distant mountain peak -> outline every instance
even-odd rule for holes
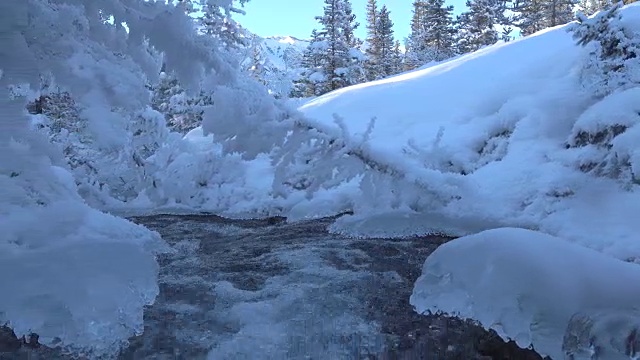
[[[269,36],[264,39],[272,39],[277,41],[281,43],[293,45],[294,43],[301,42],[309,42],[309,40],[307,39],[302,39],[292,36],[285,35],[285,36],[280,35],[278,36]]]

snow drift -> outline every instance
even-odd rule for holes
[[[533,345],[538,352],[562,360],[566,352],[573,353],[593,347],[603,359],[614,359],[625,354],[625,347],[614,348],[615,342],[625,345],[625,341],[640,325],[638,298],[640,298],[640,267],[610,257],[598,252],[549,235],[524,229],[502,228],[487,231],[457,239],[441,246],[432,253],[424,264],[422,276],[417,280],[410,302],[419,313],[440,311],[476,320],[504,337],[513,339],[523,348]],[[601,321],[601,314],[622,314],[622,319],[632,326],[626,329],[620,326],[591,333],[579,342],[562,347],[569,324],[572,317],[577,314]]]
[[[603,94],[594,92],[593,74],[588,65],[596,61],[589,48],[579,47],[566,26],[559,26],[516,41],[492,46],[442,64],[382,80],[341,89],[314,99],[299,108],[309,119],[310,126],[338,137],[367,140],[360,145],[360,155],[389,167],[394,179],[403,178],[402,186],[378,179],[372,184],[366,181],[373,175],[366,175],[360,182],[361,194],[355,194],[352,206],[364,214],[375,209],[375,213],[398,211],[445,214],[461,228],[468,222],[485,221],[492,225],[526,227],[557,235],[620,258],[640,258],[640,243],[632,239],[640,227],[630,214],[640,211],[640,199],[635,180],[637,127],[640,120],[637,109],[638,83],[629,80],[624,88]],[[620,24],[632,39],[639,39],[640,7],[631,5],[622,10]],[[607,173],[597,171],[607,167],[618,170]],[[335,123],[334,114],[344,121]],[[604,230],[610,235],[605,239],[601,235]],[[632,74],[638,69],[629,67]]]

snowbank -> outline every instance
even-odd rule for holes
[[[514,339],[522,348],[533,345],[538,352],[559,360],[564,358],[564,351],[575,352],[588,349],[590,340],[604,359],[623,358],[627,338],[640,327],[638,315],[640,292],[640,267],[610,257],[559,238],[533,231],[511,228],[503,228],[486,231],[454,240],[439,247],[425,262],[422,275],[417,281],[410,302],[419,313],[442,311],[479,321],[484,327],[494,329],[501,337]],[[610,329],[600,326],[581,329],[593,332],[576,341],[570,337],[580,333],[579,323],[567,328],[574,314],[594,322],[598,325],[611,325]],[[567,340],[563,351],[563,340],[568,329]],[[621,348],[615,348],[616,344],[623,344]]]
[[[17,142],[4,147],[0,167],[0,292],[0,323],[9,325],[18,336],[38,333],[40,343],[51,346],[60,346],[95,355],[116,352],[132,336],[143,331],[143,307],[152,304],[158,292],[157,279],[158,268],[154,254],[162,249],[162,243],[158,234],[124,220],[100,212],[87,206],[76,192],[76,186],[70,173],[59,167],[51,166],[47,158],[30,153],[28,147],[21,148]]]
[[[589,58],[588,49],[577,46],[566,26],[559,26],[516,41],[495,45],[441,64],[382,80],[341,89],[314,99],[299,108],[309,119],[309,124],[335,136],[347,130],[347,137],[357,138],[368,133],[368,140],[361,147],[369,158],[393,167],[392,177],[404,179],[402,184],[370,175],[363,177],[359,192],[353,195],[353,208],[363,216],[407,209],[419,213],[437,213],[446,223],[455,223],[459,234],[478,230],[477,223],[537,229],[610,254],[621,259],[640,258],[640,244],[632,239],[640,230],[640,223],[630,218],[640,207],[634,174],[638,165],[636,124],[640,123],[637,109],[638,87],[601,98],[595,97],[582,81],[582,67]],[[602,131],[618,124],[625,127],[622,131],[615,128],[605,142],[589,144],[576,143],[578,138],[599,139]],[[623,24],[639,16],[637,5],[622,9]],[[344,119],[344,126],[334,121],[334,113]],[[372,117],[376,122],[372,131],[368,131]],[[602,230],[611,236],[603,239]]]

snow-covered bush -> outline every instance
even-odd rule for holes
[[[384,152],[377,151],[368,144],[375,125],[375,118],[371,120],[364,132],[360,134],[352,134],[348,128],[347,121],[334,114],[334,122],[339,127],[337,131],[328,126],[304,119],[299,119],[284,145],[275,155],[276,166],[274,181],[274,192],[276,196],[294,199],[302,192],[308,200],[322,199],[325,191],[341,199],[337,205],[334,200],[328,207],[337,212],[360,210],[368,214],[373,209],[381,212],[401,208],[413,211],[424,211],[436,206],[442,206],[456,197],[455,189],[458,184],[453,176],[447,176],[435,168],[409,169],[390,160]],[[352,189],[348,196],[342,196],[342,190],[353,186],[358,190]],[[311,212],[327,215],[321,208]]]
[[[575,124],[568,145],[576,157],[578,166],[580,170],[599,176],[605,176],[620,180],[627,187],[640,182],[640,152],[638,151],[637,140],[640,135],[640,86],[611,94],[595,104],[582,114]]]
[[[634,13],[639,11],[637,7],[627,10],[624,14],[619,11],[623,3],[618,3],[609,9],[600,12],[589,18],[583,14],[578,14],[578,23],[569,28],[578,44],[586,47],[589,53],[582,70],[582,80],[585,87],[596,96],[603,96],[621,90],[640,85],[640,26],[635,19]]]
[[[583,15],[578,15],[578,23],[569,28],[577,42],[588,50],[588,55],[582,65],[581,74],[581,81],[586,90],[600,100],[584,113],[575,124],[571,136],[568,141],[568,147],[578,154],[578,167],[583,171],[619,179],[627,186],[638,183],[639,164],[636,142],[638,129],[637,125],[640,120],[638,101],[640,97],[640,27],[636,19],[640,9],[636,6],[620,11],[621,3],[588,18]]]
[[[201,125],[204,110],[206,106],[211,105],[211,97],[202,92],[196,95],[190,95],[179,83],[178,79],[170,74],[163,72],[160,75],[160,81],[153,89],[152,107],[159,112],[163,114],[166,120],[167,127],[171,130],[185,134],[195,128]]]
[[[283,144],[288,132],[292,127],[293,119],[300,116],[283,102],[271,97],[266,88],[245,74],[236,78],[232,86],[218,86],[213,79],[204,84],[206,90],[211,89],[212,95],[212,105],[205,108],[202,126],[205,134],[214,133],[214,139],[222,145],[225,154],[237,152],[241,154],[244,159],[253,159],[261,153],[269,153]]]

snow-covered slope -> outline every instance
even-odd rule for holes
[[[243,66],[253,72],[255,76],[265,84],[269,90],[277,96],[284,98],[288,97],[293,87],[294,82],[300,75],[303,70],[301,64],[303,53],[309,44],[309,40],[304,40],[289,36],[277,36],[262,38],[254,35],[253,40],[249,48],[245,50],[246,54]]]
[[[484,252],[469,246],[456,247],[455,253],[437,252],[426,263],[424,277],[416,286],[412,303],[422,310],[442,310],[481,320],[485,326],[497,329],[504,337],[517,338],[524,347],[531,343],[556,358],[561,354],[562,338],[557,338],[567,325],[571,313],[564,312],[552,334],[536,328],[539,317],[534,313],[546,304],[521,303],[538,299],[522,298],[519,286],[543,275],[536,269],[547,268],[544,261],[545,252],[567,251],[568,260],[592,262],[608,274],[604,278],[616,278],[621,261],[640,262],[640,224],[636,217],[640,210],[640,193],[636,176],[639,170],[640,90],[638,57],[630,56],[605,72],[593,63],[601,60],[595,44],[579,47],[564,25],[510,43],[493,46],[445,63],[379,81],[338,90],[315,99],[299,107],[317,129],[336,135],[346,131],[346,138],[358,139],[365,133],[368,140],[357,149],[358,155],[386,164],[410,183],[419,183],[421,187],[388,187],[383,183],[363,183],[360,188],[371,193],[353,201],[361,215],[342,219],[333,228],[344,233],[355,228],[361,236],[371,213],[392,213],[406,234],[407,218],[424,222],[424,226],[408,225],[418,232],[430,228],[445,231],[449,228],[461,235],[497,227],[522,227],[555,236],[551,238],[544,234],[490,233],[482,238],[499,239],[485,242]],[[640,5],[623,8],[611,34],[626,38],[616,44],[636,49],[640,40]],[[509,237],[543,242],[541,251],[514,243],[511,254],[521,251],[528,262],[492,263],[482,256],[502,249],[496,242]],[[582,278],[576,274],[567,274],[533,290],[555,297],[553,290],[579,280],[583,297],[608,288],[604,279]],[[488,265],[484,280],[505,302],[483,297],[472,280],[461,278],[474,272],[457,273],[454,269],[466,266],[465,258],[479,260],[477,271]],[[628,76],[614,91],[601,93],[603,83],[593,77]],[[594,249],[604,254],[599,261],[573,249],[577,245]],[[640,283],[640,267],[623,266],[633,283]],[[521,268],[521,277],[504,284],[501,275]],[[565,250],[545,245],[554,241],[568,241],[574,244]],[[564,271],[560,263],[565,257],[550,259],[549,269]],[[467,301],[452,305],[438,299],[468,297]],[[440,272],[437,279],[428,274],[436,264]],[[634,301],[618,291],[624,303],[630,306]],[[334,122],[334,113],[343,118],[344,122]],[[522,328],[533,331],[522,338]],[[373,129],[369,128],[372,117],[376,120]]]
[[[310,41],[289,36],[273,36],[269,37],[263,38],[260,45],[266,58],[277,68],[281,70],[287,70],[299,68],[301,59],[303,53],[309,45]]]
[[[376,122],[367,145],[374,156],[418,177],[439,172],[441,179],[455,179],[454,199],[443,209],[418,209],[444,211],[495,220],[500,224],[526,226],[561,235],[618,256],[624,256],[616,242],[601,239],[600,231],[604,226],[616,224],[611,229],[620,240],[626,240],[640,225],[629,217],[629,206],[635,209],[636,191],[623,191],[617,182],[578,171],[579,156],[574,149],[565,149],[586,116],[592,118],[605,114],[624,101],[628,104],[628,97],[637,98],[634,94],[616,93],[598,102],[580,83],[580,67],[587,51],[577,46],[565,27],[558,27],[517,41],[490,47],[444,64],[386,79],[338,90],[315,99],[299,108],[315,125],[328,131],[339,131],[332,114],[341,116],[352,135],[363,134],[374,117]],[[640,242],[630,241],[625,249],[640,257]],[[580,219],[594,219],[579,226],[571,226]],[[631,122],[640,120],[629,114]]]

